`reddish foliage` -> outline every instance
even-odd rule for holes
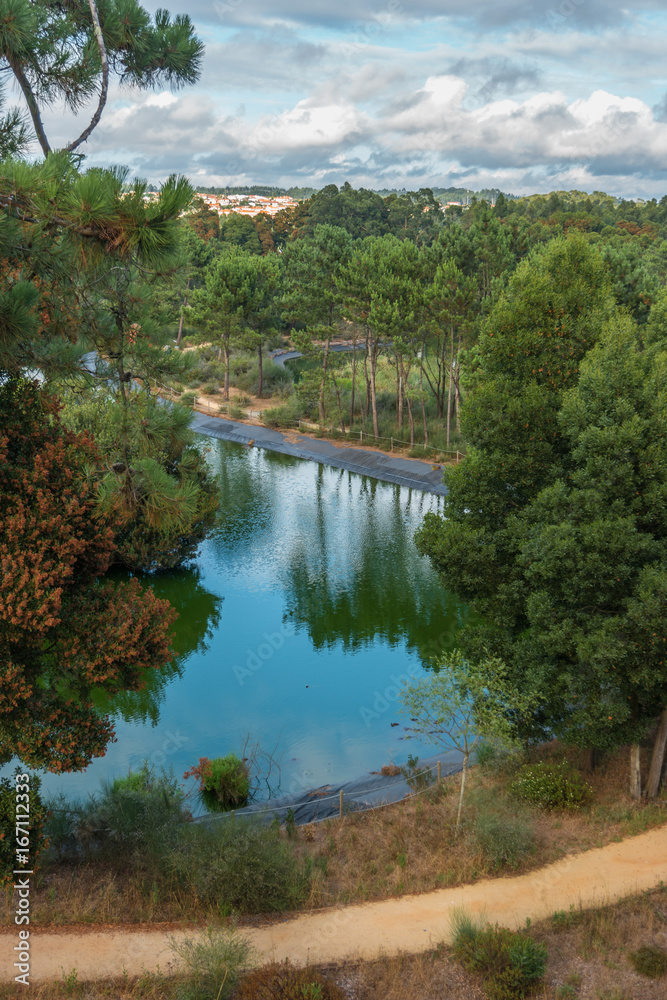
[[[26,764],[55,771],[84,769],[93,757],[102,756],[114,732],[110,721],[97,715],[91,700],[92,688],[103,687],[107,693],[140,688],[145,669],[163,667],[171,658],[169,628],[176,614],[166,601],[158,600],[150,589],[143,592],[137,580],[118,585],[98,581],[108,568],[113,548],[113,528],[94,517],[94,496],[86,478],[86,469],[99,458],[91,438],[63,430],[58,423],[58,403],[33,384],[13,377],[0,386],[0,508],[4,511],[0,528],[0,651],[2,655],[2,684],[0,688],[0,761],[17,756]]]

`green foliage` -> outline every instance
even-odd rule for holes
[[[179,994],[180,1000],[224,1000],[233,994],[243,970],[247,967],[253,951],[247,939],[240,935],[235,926],[207,928],[206,933],[180,939],[170,938],[170,947],[180,960],[186,973],[185,983],[180,985]]]
[[[307,893],[310,877],[303,865],[297,861],[289,846],[275,829],[244,820],[222,818],[215,820],[192,823],[183,828],[178,841],[164,859],[165,869],[204,905],[216,905],[222,913],[234,910],[245,913],[278,911],[297,908]]]
[[[660,978],[667,974],[667,951],[657,946],[649,945],[640,947],[637,951],[628,953],[628,959],[638,973],[649,978]]]
[[[212,759],[200,758],[199,763],[185,772],[184,778],[195,776],[200,782],[200,793],[203,804],[211,811],[226,811],[246,805],[250,795],[251,785],[248,765],[237,754],[231,753],[225,756]]]
[[[553,762],[540,761],[532,764],[528,764],[520,769],[510,787],[512,794],[523,800],[547,809],[577,810],[590,803],[593,793],[592,789],[572,767],[567,761]]]
[[[337,986],[314,969],[309,967],[299,968],[291,965],[287,959],[284,963],[274,963],[256,970],[242,978],[234,1000],[344,1000],[345,995]]]
[[[546,970],[547,956],[546,948],[528,935],[489,925],[482,929],[460,912],[453,921],[454,936],[453,954],[469,971],[482,973],[485,977],[485,990],[490,1000],[520,1000],[534,989],[543,978]]]
[[[29,774],[29,782],[15,780],[16,776],[23,776],[22,769],[17,766],[14,777],[0,778],[0,887],[9,887],[19,876],[13,874],[14,870],[24,868],[34,871],[38,866],[38,857],[49,846],[48,833],[48,808],[41,795],[41,780],[37,774]],[[20,863],[17,851],[26,853],[26,863]],[[26,836],[29,842],[27,846],[22,842]],[[28,829],[22,824],[28,821]],[[28,812],[22,807],[28,805]]]
[[[515,870],[535,849],[535,837],[532,825],[527,817],[516,817],[506,810],[488,811],[477,814],[474,826],[474,834],[476,842],[495,870],[500,871],[508,869]]]
[[[436,778],[433,772],[435,768],[427,769],[419,765],[419,757],[415,755],[409,754],[405,766],[401,766],[400,773],[404,776],[409,787],[415,792],[429,787],[435,782]]]
[[[136,854],[138,858],[147,853],[160,854],[163,842],[173,836],[178,825],[190,815],[184,805],[184,794],[173,773],[162,770],[158,773],[146,760],[140,770],[114,779],[112,783],[103,785],[100,799],[93,799],[80,821],[79,832],[94,831],[102,846],[113,852],[122,851]]]

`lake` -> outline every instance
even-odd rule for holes
[[[407,676],[421,676],[434,653],[451,646],[466,612],[441,586],[428,561],[418,555],[412,538],[426,511],[439,510],[443,498],[276,453],[211,439],[207,458],[221,479],[222,497],[217,525],[193,566],[146,580],[177,607],[176,664],[160,677],[153,675],[146,690],[97,703],[115,716],[117,741],[82,774],[45,775],[44,790],[76,797],[98,788],[101,781],[140,767],[143,760],[174,769],[178,778],[202,756],[214,757],[258,743],[281,764],[262,793],[291,792],[359,777],[390,762],[404,763],[409,753],[434,754],[410,739],[397,705],[398,687]]]

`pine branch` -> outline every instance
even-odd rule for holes
[[[23,93],[31,116],[37,137],[45,156],[48,156],[52,151],[45,132],[40,113],[34,93],[20,63],[15,57],[10,54],[6,54],[7,59]]]
[[[88,126],[79,137],[64,148],[68,151],[73,151],[88,138],[99,122],[101,115],[106,103],[108,94],[109,67],[106,48],[95,0],[88,0],[94,27],[94,32],[100,56],[102,67],[102,83],[98,106]]]

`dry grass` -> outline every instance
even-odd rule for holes
[[[441,786],[385,808],[298,828],[292,849],[313,863],[312,887],[306,908],[380,899],[463,884],[498,874],[520,874],[556,861],[566,854],[596,847],[644,831],[667,820],[667,802],[663,798],[652,804],[632,801],[626,792],[628,769],[627,754],[619,753],[585,776],[595,790],[592,807],[575,813],[546,812],[530,807],[519,808],[507,793],[508,777],[473,769],[470,774],[462,831],[457,839],[454,834],[459,776],[446,779]],[[51,863],[33,878],[31,909],[37,925],[167,923],[190,924],[221,921],[221,913],[201,904],[175,881],[158,886],[150,878],[101,860],[78,863]],[[476,821],[491,807],[533,831],[533,848],[522,853],[515,867],[499,867],[479,847],[476,836]],[[12,895],[5,894],[0,914],[0,924],[13,923]],[[559,752],[556,747],[542,749],[542,756]]]
[[[635,973],[627,955],[645,944],[667,948],[667,886],[655,890],[602,909],[557,914],[549,920],[533,925],[527,932],[547,946],[548,960],[545,983],[532,996],[538,1000],[667,1000],[667,977],[652,980]],[[329,966],[320,970],[335,982],[350,1000],[485,1000],[482,977],[468,973],[451,957],[447,948],[441,948],[415,956],[404,955],[367,962]],[[96,983],[79,983],[75,977],[47,984],[33,984],[29,990],[34,1000],[175,1000],[182,992],[183,980],[158,974],[145,974],[138,978],[122,977]],[[14,1000],[25,995],[23,986],[0,985],[0,1000]]]
[[[521,822],[534,831],[534,845],[510,871],[519,874],[547,865],[567,854],[600,846],[644,831],[667,820],[667,801],[661,799],[654,803],[634,802],[625,791],[629,772],[625,753],[618,753],[585,778],[594,788],[594,805],[577,813],[549,812],[528,806],[519,807],[507,792],[508,778],[474,769],[470,775],[461,834],[455,837],[455,823],[460,776],[445,779],[441,790],[434,789],[377,811],[354,815],[310,826],[307,840],[299,830],[300,850],[316,859],[310,906],[319,906],[373,900],[464,884],[509,871],[496,865],[477,845],[476,822],[490,807]],[[557,748],[546,747],[540,756],[558,753]]]

